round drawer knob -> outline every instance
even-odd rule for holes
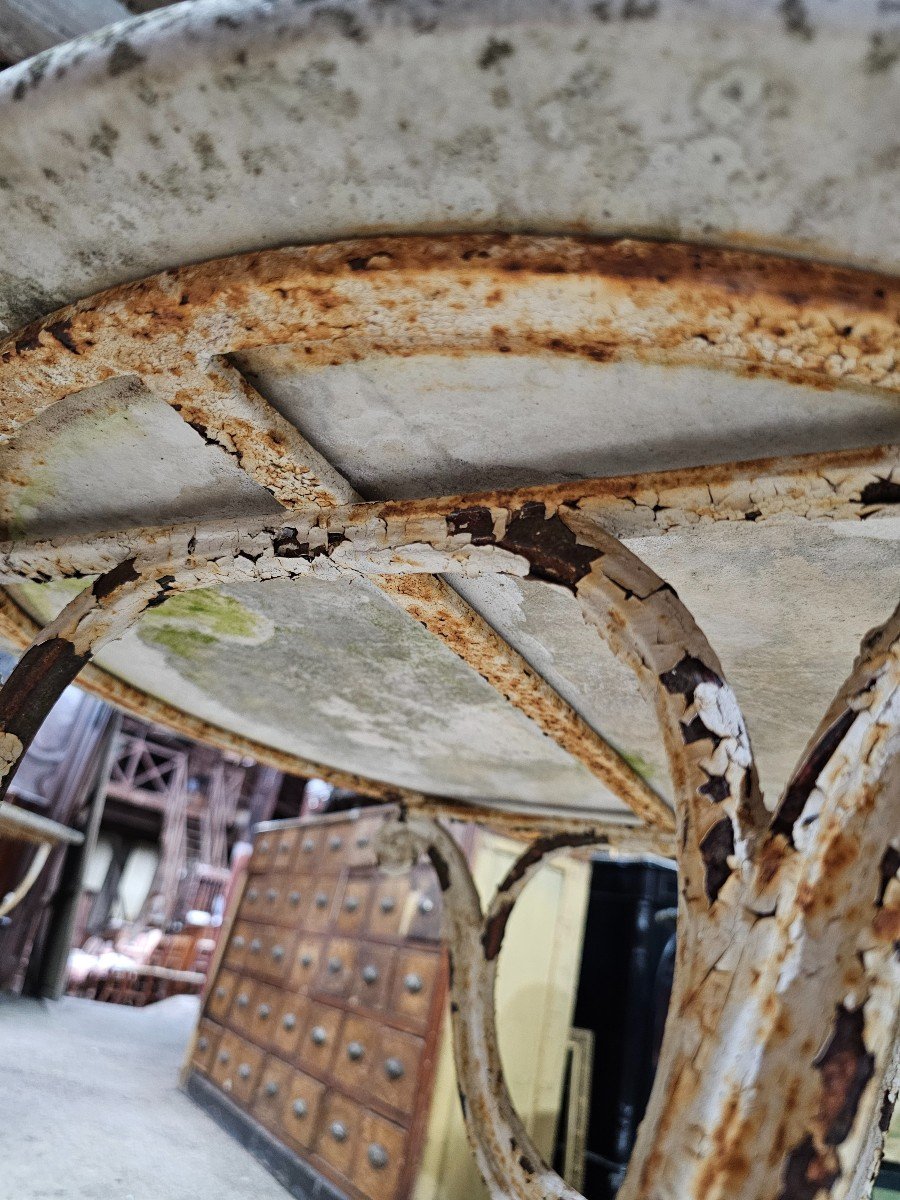
[[[265,1004],[261,1004],[258,1008],[257,1012],[259,1019],[266,1020],[270,1016],[271,1010],[269,1005]]]
[[[224,986],[220,985],[216,989],[215,995],[219,999],[223,999],[226,994],[226,990]]]
[[[223,1050],[219,1052],[218,1058],[221,1063],[226,1064],[230,1061],[230,1054],[227,1050]]]
[[[200,1037],[197,1044],[200,1051],[204,1051],[208,1049],[208,1039],[205,1037]]]
[[[327,1040],[327,1034],[325,1029],[321,1026],[316,1025],[311,1031],[311,1038],[314,1044],[320,1046],[325,1044]]]
[[[405,1069],[403,1064],[397,1057],[390,1057],[384,1062],[385,1072],[389,1079],[393,1080],[397,1080],[403,1077],[405,1073]]]
[[[337,957],[331,957],[328,961],[327,968],[330,974],[338,974],[342,968],[342,960]]]
[[[247,1007],[249,1003],[249,996],[245,993],[241,993],[237,998],[237,1003],[238,1007],[243,1008]]]
[[[279,1094],[279,1086],[277,1082],[271,1079],[267,1084],[265,1090],[267,1096],[274,1097]]]
[[[343,843],[341,836],[335,835],[329,839],[329,847],[333,852],[339,851]]]
[[[325,893],[320,892],[316,894],[315,901],[316,908],[323,909],[327,906],[328,898]]]
[[[294,1029],[296,1025],[296,1016],[292,1013],[287,1013],[282,1020],[282,1024],[285,1029],[289,1031]]]
[[[251,1068],[249,1064],[245,1063],[240,1065],[238,1072],[240,1078],[245,1080],[249,1078],[251,1074]]]
[[[370,1164],[374,1169],[379,1170],[383,1169],[388,1165],[389,1159],[386,1149],[380,1144],[373,1143],[368,1146],[367,1153],[367,1157]]]
[[[257,888],[251,888],[248,892],[248,901],[255,902],[258,898],[259,894]]]
[[[418,905],[420,913],[427,915],[433,912],[435,905],[433,899],[427,896],[422,896]]]
[[[344,906],[345,910],[349,912],[354,912],[358,910],[360,905],[360,899],[356,896],[349,896],[345,899]]]
[[[233,940],[233,944],[236,949],[240,949],[244,947],[245,943],[245,939],[242,935],[237,935]]]
[[[292,906],[298,906],[302,897],[298,891],[294,891],[289,894],[289,901]]]
[[[314,848],[314,840],[307,838],[302,843],[302,851],[307,854],[313,853]]]
[[[361,1043],[354,1041],[348,1044],[347,1051],[348,1058],[352,1061],[360,1061],[364,1055],[364,1048]]]
[[[258,844],[258,848],[261,852],[266,853],[270,848],[270,844],[268,839],[262,839]]]
[[[308,952],[304,952],[301,956],[301,964],[304,968],[308,968],[312,965],[313,961],[312,955]]]
[[[296,1099],[293,1103],[292,1108],[293,1114],[299,1119],[301,1119],[307,1115],[308,1109],[306,1102],[302,1099]]]
[[[269,903],[274,903],[278,897],[278,893],[276,889],[270,888],[267,892],[267,899]]]
[[[380,908],[383,913],[387,914],[392,912],[396,906],[396,902],[394,898],[390,896],[384,896],[380,902]]]
[[[362,971],[362,977],[365,983],[372,984],[378,980],[379,976],[378,968],[372,964],[367,964]]]
[[[356,844],[358,848],[363,849],[367,848],[370,843],[370,838],[366,835],[360,835],[357,839]]]
[[[341,1121],[333,1121],[330,1127],[330,1131],[334,1139],[339,1142],[344,1142],[349,1134],[346,1127]]]
[[[281,961],[285,955],[285,951],[283,947],[279,945],[277,945],[272,948],[271,955],[273,959],[277,962]]]
[[[423,987],[423,982],[420,976],[415,973],[409,973],[404,978],[404,986],[409,993],[413,994],[417,994],[421,992]]]
[[[249,949],[251,953],[257,953],[261,950],[262,946],[262,942],[259,938],[255,938],[251,941]]]

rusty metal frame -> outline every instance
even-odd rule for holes
[[[890,512],[900,499],[897,447],[467,497],[367,505],[233,367],[226,356],[255,346],[289,344],[310,363],[346,362],[370,354],[517,352],[691,363],[821,388],[848,383],[900,392],[898,282],[868,273],[686,246],[513,237],[378,240],[269,252],[175,271],[86,300],[31,326],[0,347],[0,401],[6,435],[64,396],[113,376],[135,374],[292,511],[275,521],[197,524],[2,548],[2,581],[95,577],[34,642],[0,692],[0,750],[4,789],[52,701],[99,649],[173,592],[214,583],[306,575],[370,577],[505,692],[513,675],[520,689],[510,697],[614,788],[659,839],[674,836],[682,883],[676,988],[656,1085],[622,1193],[624,1200],[723,1200],[739,1192],[744,1200],[856,1200],[869,1186],[880,1148],[872,1123],[891,1091],[897,1063],[900,914],[900,609],[864,642],[859,659],[772,813],[762,803],[744,720],[713,651],[676,594],[617,539],[712,520],[859,519]],[[539,836],[518,861],[485,915],[450,836],[426,814],[454,812],[452,802],[392,790],[402,804],[402,840],[427,848],[446,888],[454,973],[454,1039],[470,1137],[494,1197],[575,1196],[535,1154],[506,1094],[493,1031],[493,976],[511,906],[545,854],[568,845],[640,840],[640,830],[530,813],[478,815]],[[657,710],[670,763],[677,812],[627,775],[612,753],[487,626],[461,637],[472,614],[436,575],[473,574],[508,572],[571,591],[587,620],[635,672]],[[500,669],[486,669],[482,660],[500,654]]]
[[[337,363],[380,353],[410,355],[434,350],[465,355],[487,350],[579,356],[604,362],[623,357],[711,366],[749,375],[762,373],[824,390],[848,382],[898,391],[897,283],[874,273],[675,244],[473,235],[442,238],[380,238],[263,252],[187,267],[118,288],[68,307],[22,330],[0,345],[0,436],[5,436],[65,395],[117,375],[135,375],[282,504],[328,507],[359,499],[350,486],[229,362],[228,355],[261,346],[287,345],[307,363]],[[634,810],[666,824],[665,805],[636,771],[443,580],[382,579],[383,592],[442,640]],[[818,516],[861,515],[897,502],[894,448],[869,452],[870,475],[854,490],[812,460],[789,508]],[[639,477],[619,497],[622,521],[656,531],[699,518],[708,506],[699,479],[686,499],[673,477],[669,496],[655,496]],[[744,505],[740,520],[785,508],[786,491],[774,497],[748,479],[754,500]],[[141,704],[125,685],[116,684],[118,698]],[[397,790],[371,783],[366,789],[393,798]],[[22,623],[7,604],[5,618]]]

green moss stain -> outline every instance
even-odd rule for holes
[[[204,649],[216,644],[219,639],[212,635],[187,628],[181,629],[174,626],[164,626],[155,628],[140,630],[140,636],[144,641],[166,649],[182,659],[193,659]]]
[[[14,599],[39,623],[44,624],[54,619],[71,600],[88,586],[94,577],[89,578],[72,578],[57,580],[46,584],[24,583],[10,589]]]
[[[138,629],[141,640],[167,650],[182,659],[192,659],[218,643],[258,645],[273,637],[274,627],[268,618],[254,611],[230,595],[211,589],[197,589],[172,597],[159,607],[145,614]]]
[[[641,777],[647,781],[652,781],[656,773],[655,765],[642,756],[639,752],[628,752],[620,750],[619,752],[621,756]]]

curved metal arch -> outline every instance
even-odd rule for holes
[[[900,609],[864,640],[860,657],[805,753],[753,856],[743,903],[755,903],[756,919],[769,933],[736,943],[732,962],[716,964],[726,981],[685,994],[684,979],[674,993],[653,1093],[620,1194],[632,1200],[798,1200],[826,1195],[856,1200],[868,1194],[879,1163],[886,1127],[878,1116],[895,1092],[900,1051],[900,969],[895,950],[900,924],[900,628]],[[504,931],[515,901],[549,853],[592,841],[589,834],[543,838],[525,849],[483,912],[464,854],[442,826],[417,814],[403,814],[381,834],[388,853],[411,860],[427,851],[442,883],[451,965],[451,1016],[461,1103],[468,1136],[492,1200],[580,1200],[577,1193],[542,1161],[511,1102],[497,1048],[495,1002],[496,972]],[[691,903],[681,915],[690,928],[708,925],[708,915]]]
[[[763,811],[745,725],[713,651],[674,591],[574,504],[554,510],[527,498],[493,510],[479,505],[434,512],[425,523],[428,552],[423,555],[423,520],[419,512],[405,524],[393,505],[364,506],[355,528],[351,520],[343,536],[334,533],[335,515],[310,514],[305,527],[271,526],[245,537],[222,525],[185,541],[181,530],[116,565],[71,602],[37,640],[38,660],[27,654],[0,693],[0,727],[15,731],[6,718],[48,655],[71,666],[82,665],[101,644],[121,635],[152,604],[174,591],[237,575],[243,578],[355,569],[365,561],[375,570],[412,569],[436,570],[435,553],[466,564],[471,571],[509,570],[572,590],[588,619],[630,665],[655,699],[679,799],[683,905],[715,904],[732,868],[709,858],[709,832],[727,824],[731,852],[741,855],[760,829]],[[520,1147],[514,1166],[478,1155],[498,1189],[510,1187],[509,1170],[515,1170],[522,1197],[540,1175],[542,1194],[574,1197],[540,1162],[505,1092],[495,1041],[493,995],[496,958],[512,903],[541,858],[543,851],[528,854],[500,892],[484,926],[478,970],[468,983],[489,1000],[472,1009],[467,994],[464,1009],[472,1019],[456,1036],[459,1068],[482,1057],[477,1095],[485,1084],[484,1069],[496,1082],[505,1140]],[[41,697],[45,712],[73,675],[68,671],[52,676]],[[546,843],[545,850],[573,841],[571,833]],[[573,840],[589,843],[598,840],[596,833],[584,832]],[[330,528],[326,537],[319,520],[326,520]],[[722,838],[713,834],[716,855]]]
[[[106,291],[35,322],[0,343],[0,432],[4,437],[65,396],[115,376],[135,375],[228,452],[261,464],[276,491],[286,469],[296,490],[298,464],[285,462],[284,447],[249,409],[242,412],[233,373],[219,357],[265,346],[297,344],[308,365],[329,365],[384,353],[408,355],[433,351],[543,353],[607,362],[626,357],[769,375],[791,382],[828,387],[837,381],[900,391],[900,332],[895,317],[900,285],[892,276],[749,252],[630,240],[599,242],[567,237],[461,235],[441,237],[386,237],[266,251],[187,266]],[[333,504],[322,493],[321,460],[307,500]]]
[[[865,1116],[873,1112],[893,1060],[899,972],[892,950],[900,917],[900,893],[892,851],[900,812],[900,612],[865,641],[859,661],[771,818],[761,803],[745,726],[711,648],[674,592],[576,505],[549,506],[513,498],[504,506],[437,507],[424,523],[421,505],[410,518],[402,505],[376,505],[255,530],[249,558],[243,538],[221,528],[196,541],[188,556],[175,542],[119,564],[74,600],[38,641],[36,660],[68,663],[37,699],[47,706],[74,663],[129,626],[156,597],[236,572],[242,579],[340,571],[502,570],[571,589],[589,620],[654,692],[678,791],[682,929],[672,1008],[656,1085],[625,1188],[626,1197],[727,1197],[742,1183],[746,1200],[794,1200],[820,1176],[840,1186],[859,1171]],[[568,1189],[530,1154],[498,1069],[492,1013],[465,1010],[468,1032],[457,1033],[463,1060],[482,1057],[473,1096],[497,1105],[502,1135],[525,1149],[512,1167],[487,1132],[478,1149],[498,1195],[572,1197]],[[527,852],[487,914],[474,979],[483,996],[492,994],[494,966],[510,906],[542,854],[540,846]],[[752,1127],[743,1091],[766,1085],[773,1094],[780,1074],[794,1075],[793,1104],[780,1125],[768,1113]],[[22,710],[35,669],[24,661],[0,692],[0,720],[9,738],[28,731],[6,719]],[[714,1140],[731,1151],[762,1132],[781,1149],[774,1163],[716,1158]],[[772,1017],[772,996],[782,994],[775,1008],[785,1017],[787,997],[796,995],[800,1022],[790,1038]],[[835,963],[821,932],[836,920],[842,936]],[[853,915],[834,889],[835,871],[847,880]],[[831,1061],[850,1052],[852,1072],[838,1068],[836,1086]],[[691,1148],[699,1130],[708,1143],[699,1158]],[[460,908],[460,923],[474,915],[470,895]]]
[[[272,491],[325,504],[312,465],[306,497],[304,466],[254,408],[252,397],[217,354],[294,339],[329,362],[380,351],[497,348],[497,321],[504,320],[502,347],[518,351],[640,357],[762,371],[798,382],[843,378],[896,391],[899,335],[891,310],[897,285],[874,276],[686,247],[594,246],[569,239],[459,238],[436,242],[390,239],[245,257],[174,272],[88,300],[33,326],[0,349],[0,397],[8,395],[10,427],[75,389],[115,374],[135,373],[226,451],[248,462]],[[584,615],[638,673],[657,706],[677,793],[683,924],[673,1005],[682,1018],[696,1012],[715,1028],[728,1018],[717,984],[734,973],[723,967],[738,942],[752,943],[761,910],[749,902],[761,873],[759,853],[782,862],[760,797],[743,720],[713,652],[673,592],[598,526],[597,508],[565,496],[546,501],[512,495],[429,512],[427,504],[373,506],[356,516],[323,514],[254,532],[250,559],[220,529],[189,565],[184,587],[215,579],[348,570],[407,572],[510,570],[568,588],[581,603]],[[157,590],[164,556],[149,556],[130,581],[99,581],[38,640],[37,661],[51,661],[60,686],[108,633],[115,603],[140,605]],[[569,327],[542,330],[533,320],[549,287],[567,290]],[[685,1058],[668,1038],[657,1096],[672,1092]],[[27,671],[0,700],[0,723],[24,745],[3,714],[14,711]],[[169,545],[169,572],[181,587],[187,548]],[[663,1143],[670,1134],[658,1103],[645,1125]],[[513,274],[518,282],[489,305],[485,298]],[[428,321],[408,325],[409,311],[422,312],[424,287]],[[502,908],[491,914],[495,940],[502,936]],[[381,313],[379,328],[364,324],[375,308]],[[147,368],[147,342],[152,336],[154,364]],[[377,305],[389,290],[394,308]]]
[[[380,353],[511,351],[611,360],[622,357],[696,364],[830,388],[835,379],[893,390],[900,388],[900,337],[893,315],[898,283],[874,273],[677,244],[624,241],[601,243],[563,237],[473,235],[439,238],[376,238],[242,255],[175,270],[94,296],[35,323],[0,344],[0,435],[7,434],[66,395],[114,376],[135,375],[283,504],[311,503],[323,508],[355,499],[352,490],[281,415],[265,402],[227,360],[227,354],[259,346],[294,343],[308,364],[345,361]],[[379,585],[389,599],[425,625],[644,819],[671,828],[668,806],[624,758],[591,727],[443,581],[421,579],[413,586],[385,578]]]

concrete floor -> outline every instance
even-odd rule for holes
[[[70,998],[54,1003],[0,997],[0,1200],[249,1200],[286,1200],[287,1192],[237,1144],[177,1090],[179,1068],[197,1013],[197,1000],[181,996],[140,1010]]]

